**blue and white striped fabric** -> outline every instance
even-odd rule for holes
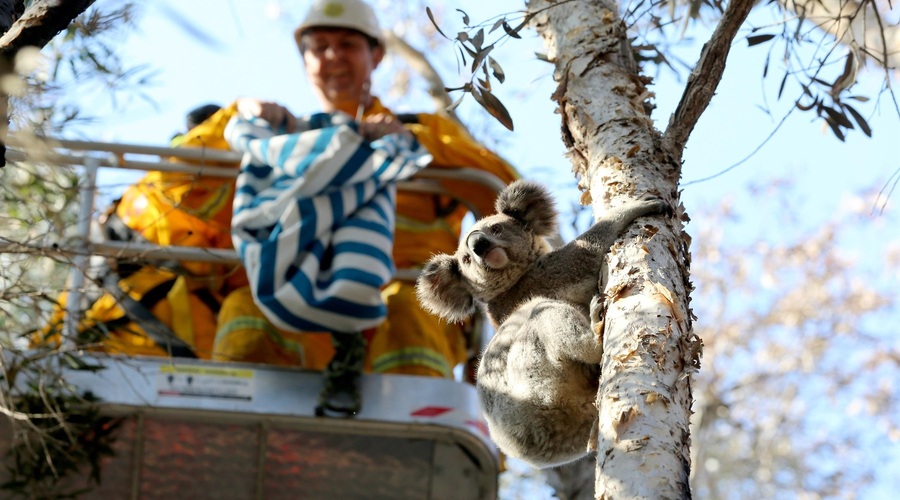
[[[292,331],[324,331],[352,333],[376,326],[385,319],[386,308],[379,291],[393,276],[392,244],[395,220],[396,182],[410,177],[430,162],[432,157],[414,140],[394,133],[370,143],[357,133],[357,123],[343,113],[313,115],[300,121],[300,132],[278,136],[267,122],[259,118],[234,117],[226,129],[225,136],[232,148],[245,153],[237,183],[232,224],[233,239],[247,272],[256,303],[274,325]]]

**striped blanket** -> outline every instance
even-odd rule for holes
[[[357,123],[343,113],[313,115],[300,121],[300,132],[279,135],[261,118],[234,117],[226,129],[225,136],[232,148],[245,153],[237,183],[232,224],[233,239],[247,272],[256,303],[274,325],[292,331],[358,332],[379,325],[386,317],[386,308],[379,291],[393,276],[392,248],[395,217],[396,182],[408,178],[430,162],[431,156],[413,139],[394,134],[369,142],[357,133]]]

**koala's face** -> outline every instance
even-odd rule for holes
[[[507,215],[501,214],[485,218],[478,222],[461,241],[454,257],[458,265],[460,273],[475,299],[482,302],[488,302],[495,297],[511,288],[517,282],[536,259],[551,249],[543,238],[527,228],[523,222]]]
[[[552,198],[546,190],[538,184],[519,180],[507,187],[499,196],[495,206],[498,214],[479,220],[463,239],[454,255],[442,254],[433,256],[426,264],[417,282],[417,295],[423,306],[431,312],[451,321],[461,321],[474,312],[476,302],[488,303],[515,285],[537,258],[551,250],[544,238],[556,231],[556,213]]]

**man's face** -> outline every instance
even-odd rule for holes
[[[355,106],[366,97],[364,88],[369,81],[371,73],[380,62],[384,54],[383,50],[380,46],[370,47],[368,39],[360,33],[352,30],[333,28],[320,28],[306,31],[299,42],[303,50],[302,54],[308,79],[326,101],[338,109],[343,109],[348,105]]]

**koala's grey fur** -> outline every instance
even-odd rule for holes
[[[483,304],[496,332],[482,355],[477,375],[477,389],[492,438],[503,452],[539,467],[560,465],[585,456],[597,418],[596,396],[602,345],[590,326],[589,308],[592,297],[598,294],[598,275],[612,243],[638,218],[671,210],[663,200],[641,201],[612,209],[579,238],[553,251],[544,239],[556,232],[557,216],[553,199],[542,186],[528,181],[516,181],[501,193],[496,203],[497,214],[479,220],[461,241],[455,255],[437,255],[429,260],[417,282],[417,296],[427,309],[449,320],[459,322],[475,312],[476,303]]]

